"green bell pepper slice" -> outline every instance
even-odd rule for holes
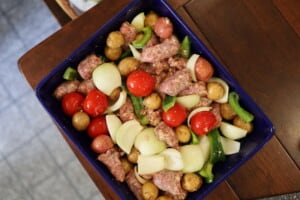
[[[130,98],[132,102],[135,114],[142,125],[145,125],[149,123],[149,122],[146,116],[142,115],[142,112],[141,114],[143,107],[144,109],[143,105],[143,101],[142,97],[138,97],[134,95],[129,93]]]
[[[220,134],[218,130],[219,129],[214,129],[207,135],[209,140],[210,146],[210,156],[208,160],[203,167],[199,172],[199,174],[203,177],[204,177],[206,182],[209,183],[213,182],[214,176],[213,171],[213,167],[215,163],[222,161],[224,161],[226,157],[224,153],[222,145],[220,141]]]
[[[191,42],[188,36],[185,36],[180,46],[179,53],[180,56],[187,59],[190,57],[191,51]]]
[[[151,27],[147,26],[143,28],[142,31],[144,34],[144,35],[141,39],[135,40],[132,42],[132,44],[135,48],[140,49],[144,47],[151,38],[152,36],[152,31]]]
[[[78,74],[77,70],[71,67],[68,67],[65,71],[63,75],[63,78],[66,80],[72,80],[77,79],[79,74]]]
[[[176,101],[176,97],[175,96],[171,96],[167,95],[166,96],[163,101],[162,106],[163,110],[166,111],[173,107],[175,105]]]
[[[229,93],[228,102],[231,107],[236,113],[240,118],[246,122],[251,122],[254,118],[254,116],[243,108],[243,107],[240,106],[239,101],[239,95],[235,92],[231,92]]]

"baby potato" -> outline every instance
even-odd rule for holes
[[[140,153],[139,152],[136,148],[133,147],[131,150],[130,154],[127,155],[127,159],[132,163],[137,163],[138,157]]]
[[[114,89],[109,96],[109,99],[113,101],[116,101],[119,97],[121,90],[119,86],[118,88]]]
[[[214,82],[209,82],[207,85],[207,97],[212,100],[217,100],[223,97],[225,93],[225,89],[224,88],[220,83]]]
[[[159,196],[156,200],[173,200],[170,196],[162,195],[163,196]]]
[[[222,117],[227,120],[232,120],[236,115],[236,114],[228,103],[223,103],[225,104],[221,104],[220,108],[220,112]]]
[[[105,56],[109,59],[113,61],[114,61],[119,59],[122,53],[122,49],[121,47],[115,48],[113,48],[106,46],[104,52]]]
[[[155,12],[151,11],[145,16],[145,22],[144,20],[145,26],[155,27],[154,26],[155,24],[159,16],[155,13]]]
[[[126,76],[131,72],[135,70],[139,67],[140,63],[141,62],[136,59],[137,58],[131,57],[127,57],[123,59],[119,62],[118,67],[119,70],[121,75],[124,76]]]
[[[119,31],[115,31],[111,32],[108,36],[106,41],[106,45],[111,48],[118,48],[124,45],[125,44],[125,40],[121,32]]]
[[[127,158],[122,158],[121,161],[122,166],[126,174],[132,169],[133,169],[133,167],[132,163],[129,162]]]
[[[195,65],[195,74],[197,78],[197,80],[202,81],[206,81],[210,79],[214,73],[214,69],[210,62],[204,58],[203,57],[199,57]]]
[[[182,143],[186,143],[190,141],[191,137],[191,133],[189,129],[186,125],[181,125],[177,127],[176,126],[175,132],[179,142]]]
[[[182,178],[182,184],[181,182],[183,189],[184,189],[189,192],[193,192],[198,190],[202,185],[203,181],[201,177],[198,175],[194,173],[186,173]]]
[[[248,133],[252,131],[253,130],[253,126],[252,123],[246,122],[242,119],[240,117],[236,116],[233,120],[233,125],[234,125],[241,128],[245,130],[247,130]]]
[[[142,195],[144,200],[153,200],[157,199],[159,192],[159,190],[155,184],[149,181],[144,184],[143,183],[142,190]]]
[[[79,111],[75,113],[72,117],[72,124],[76,130],[81,131],[82,131],[86,130],[90,123],[90,118],[88,114],[82,111]]]
[[[162,101],[160,96],[156,93],[151,93],[150,95],[144,98],[143,103],[143,104],[146,108],[154,110],[160,108],[161,104]]]

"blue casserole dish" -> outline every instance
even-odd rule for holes
[[[197,53],[209,60],[215,68],[215,75],[226,81],[229,85],[231,90],[235,91],[239,94],[241,105],[253,114],[255,118],[253,122],[254,128],[253,132],[245,138],[241,140],[241,149],[239,153],[227,157],[226,161],[218,163],[214,166],[215,179],[213,183],[209,184],[205,184],[197,191],[189,194],[187,199],[202,199],[217,187],[223,181],[260,150],[265,144],[274,134],[274,128],[271,122],[255,102],[251,99],[234,78],[220,63],[214,56],[170,6],[165,0],[134,0],[116,15],[64,60],[40,82],[36,88],[36,95],[43,106],[63,133],[74,145],[78,150],[97,171],[121,199],[136,199],[125,183],[117,182],[105,166],[96,159],[97,155],[91,150],[90,145],[91,140],[86,134],[80,134],[73,128],[70,118],[65,115],[61,109],[60,102],[55,99],[52,94],[55,89],[63,80],[62,76],[65,70],[69,66],[75,66],[88,55],[93,52],[101,53],[105,45],[105,41],[108,33],[118,29],[124,21],[131,21],[134,16],[141,12],[147,12],[152,10],[163,16],[169,17],[173,23],[175,29],[175,33],[181,40],[186,34],[190,37],[192,45],[192,52]]]

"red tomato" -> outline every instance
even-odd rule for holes
[[[111,138],[107,135],[100,135],[93,139],[93,140],[91,144],[91,147],[94,152],[99,153],[104,153],[108,150],[112,148],[113,148],[114,144]]]
[[[100,91],[96,89],[94,89],[89,92],[84,100],[83,105],[83,110],[90,115],[94,117],[100,115],[104,113],[108,106],[108,99],[106,95]]]
[[[108,134],[108,130],[105,117],[103,116],[98,116],[94,118],[93,118],[90,123],[87,129],[88,135],[92,138],[94,138],[100,135]]]
[[[191,117],[191,121],[190,122],[192,131],[199,135],[204,135],[211,131],[215,126],[217,121],[215,116],[212,112],[208,111],[204,111],[197,113]]]
[[[187,113],[184,107],[179,104],[176,103],[173,107],[168,110],[163,112],[162,117],[162,118],[165,123],[166,124],[171,127],[176,127],[183,123],[185,120],[187,116]]]
[[[165,17],[161,17],[159,18],[158,18],[154,26],[154,32],[161,38],[165,39],[170,37],[173,33],[173,25],[169,18]]]
[[[148,73],[142,70],[135,70],[129,74],[127,78],[126,85],[130,93],[131,93],[136,96],[148,96],[153,90],[155,86],[155,79]]]
[[[77,92],[73,92],[66,94],[63,98],[61,104],[63,111],[63,112],[69,116],[71,116],[82,109],[82,104],[84,100],[84,96],[81,94]]]

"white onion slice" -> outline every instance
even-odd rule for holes
[[[176,99],[177,103],[181,104],[183,106],[188,109],[190,109],[197,105],[200,101],[200,95],[196,94],[190,94],[192,95],[188,95],[177,97]]]
[[[137,163],[138,169],[138,173],[142,175],[148,174],[152,174],[162,170],[165,168],[165,159],[163,155],[159,155],[155,154],[157,155],[140,155],[139,154]]]
[[[106,115],[105,117],[108,130],[109,133],[114,143],[116,143],[116,133],[118,129],[122,124],[121,120],[119,119],[117,115],[113,114],[108,114],[110,115]]]
[[[134,173],[136,178],[141,184],[145,184],[147,181],[148,180],[144,178],[139,175],[137,170],[137,166],[134,166]]]
[[[201,55],[195,54],[194,54],[188,59],[186,67],[190,70],[192,78],[192,79],[195,83],[197,80],[195,72],[195,65],[197,61],[200,56]]]
[[[209,139],[207,135],[201,135],[203,136],[198,136],[199,138],[199,144],[202,150],[203,155],[205,162],[209,159],[210,153],[210,143]]]
[[[176,171],[184,169],[183,168],[183,162],[181,154],[179,151],[173,148],[168,148],[166,149],[159,154],[162,155],[165,157],[165,169],[172,170]]]
[[[192,117],[194,115],[199,112],[205,111],[209,111],[213,108],[211,107],[199,107],[195,109],[189,114],[187,121],[188,126],[190,127],[190,120]]]
[[[143,128],[137,120],[129,120],[131,121],[127,121],[120,126],[116,132],[116,142],[119,147],[126,153],[129,154],[134,143],[136,137],[143,129]]]
[[[232,124],[225,122],[221,122],[220,129],[223,135],[228,138],[233,140],[237,140],[243,138],[247,135],[247,130],[240,128]]]
[[[225,155],[229,155],[237,153],[240,151],[240,142],[226,138],[222,136],[220,136],[220,141],[222,145],[223,150]]]
[[[115,111],[119,109],[120,109],[121,106],[126,102],[127,94],[125,90],[122,90],[119,95],[119,97],[117,101],[112,105],[107,108],[106,113],[110,113]]]
[[[196,144],[188,144],[190,145],[185,145],[180,147],[179,150],[181,154],[184,166],[182,170],[184,173],[191,172],[196,172],[200,170],[203,166],[205,162],[205,159],[201,148],[200,145]]]
[[[141,31],[144,27],[145,16],[144,12],[142,12],[140,13],[134,17],[132,21],[131,20],[131,25],[132,25],[139,31]]]
[[[143,155],[153,155],[161,152],[166,149],[166,144],[161,140],[159,140],[155,134],[154,129],[149,127],[150,128],[146,128],[140,132],[135,139],[134,144],[135,148],[139,150],[139,152]]]
[[[208,82],[215,82],[221,84],[224,89],[224,93],[225,92],[223,96],[219,99],[218,100],[214,100],[215,102],[222,103],[226,103],[228,100],[229,91],[229,87],[227,83],[223,80],[221,78],[213,77],[209,79]]]
[[[110,95],[113,90],[121,86],[121,76],[115,64],[111,63],[104,63],[95,68],[97,69],[95,69],[93,72],[92,77],[93,77],[93,81],[96,87],[105,94],[108,95]]]
[[[140,60],[141,56],[141,54],[133,45],[129,44],[129,47],[132,53],[133,57],[137,59],[138,60]]]

